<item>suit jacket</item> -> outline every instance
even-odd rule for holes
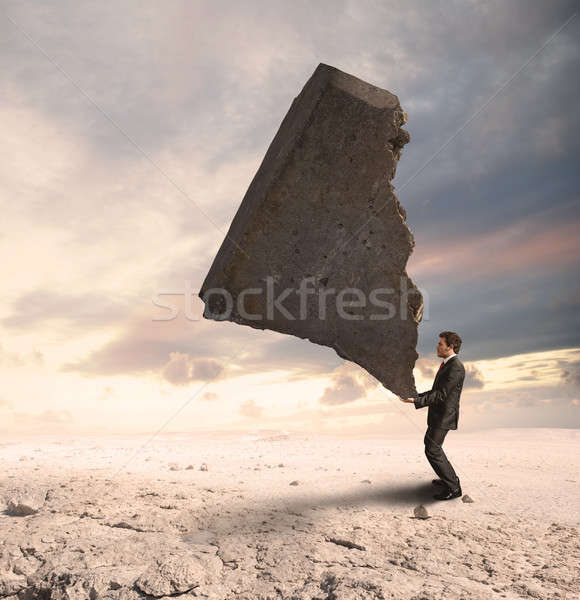
[[[439,370],[435,378],[432,389],[414,396],[414,404],[416,409],[428,406],[428,415],[427,424],[431,427],[443,429],[457,429],[459,412],[459,402],[465,376],[465,368],[456,354],[446,362]]]

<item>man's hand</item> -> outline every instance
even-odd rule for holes
[[[405,403],[414,403],[414,398],[405,398],[399,397],[400,400]]]

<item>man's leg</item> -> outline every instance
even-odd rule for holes
[[[443,450],[442,445],[448,430],[428,427],[424,440],[425,446],[425,454],[433,469],[441,480],[453,491],[460,487],[460,482],[451,464],[447,458]]]

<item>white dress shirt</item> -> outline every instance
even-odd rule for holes
[[[448,360],[457,355],[456,353],[452,353],[451,355],[443,360],[443,363],[446,363]]]

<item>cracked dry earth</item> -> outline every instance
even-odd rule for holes
[[[497,598],[578,599],[580,554],[578,544],[578,432],[573,430],[524,429],[450,435],[445,446],[462,479],[463,491],[474,499],[474,503],[433,501],[432,473],[422,453],[421,436],[373,439],[344,439],[307,435],[204,438],[181,435],[162,435],[137,453],[146,439],[102,438],[7,440],[0,444],[0,494],[6,510],[0,514],[0,597],[11,600],[78,599],[137,600],[147,598],[275,599],[306,600]],[[429,519],[414,518],[413,508],[421,503],[427,508]],[[28,515],[13,516],[18,507]]]

